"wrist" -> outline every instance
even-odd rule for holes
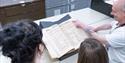
[[[85,27],[84,30],[85,32],[89,33],[96,32],[92,30],[92,27],[88,26],[89,27]]]
[[[93,30],[94,32],[98,32],[99,30],[98,26],[97,28],[96,26]]]
[[[92,31],[97,32],[98,32],[98,29],[95,29]]]

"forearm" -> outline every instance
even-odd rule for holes
[[[89,34],[92,35],[90,36],[98,40],[103,44],[107,45],[108,43],[105,37],[96,33],[97,32],[93,32]]]
[[[108,43],[105,37],[96,33],[96,32],[88,28],[84,28],[84,30],[88,35],[89,36],[98,40],[103,44],[106,44],[104,45],[108,44]]]
[[[109,24],[104,24],[96,27],[92,30],[96,32],[102,30],[107,30],[112,28],[111,24],[107,23]]]

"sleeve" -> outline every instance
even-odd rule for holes
[[[115,48],[120,47],[124,47],[125,45],[125,29],[121,30],[116,31],[118,32],[113,32],[110,34],[105,35],[106,39],[110,46]]]

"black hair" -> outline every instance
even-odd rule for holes
[[[0,39],[3,39],[1,40],[0,40],[2,48],[3,55],[11,58],[12,61],[10,62],[15,63],[32,63],[34,59],[36,48],[40,45],[38,44],[43,44],[44,46],[44,43],[42,41],[42,36],[43,36],[41,28],[35,23],[31,21],[26,20],[22,20],[20,21],[11,23],[4,26],[3,25],[3,30],[0,32],[1,36],[0,34]]]

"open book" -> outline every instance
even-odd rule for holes
[[[74,50],[78,49],[82,41],[84,41],[84,39],[88,37],[85,32],[81,29],[79,29],[75,26],[71,20],[67,20],[69,21],[65,21],[60,24],[57,24],[53,25],[50,27],[43,29],[43,40],[48,50],[51,57],[52,58],[59,58],[72,50]]]

